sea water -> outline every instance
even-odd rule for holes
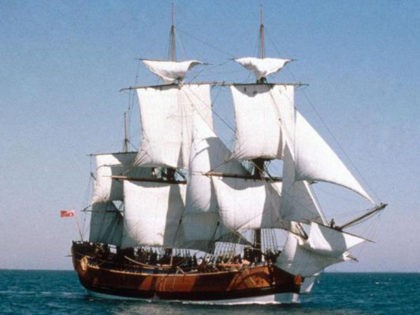
[[[286,305],[263,305],[229,306],[195,305],[186,305],[178,303],[149,302],[101,299],[89,296],[80,284],[75,273],[71,271],[28,271],[0,270],[0,314],[87,314],[91,315],[114,314],[143,314],[148,315],[159,314],[182,315],[219,314],[241,315],[256,314],[407,314],[420,314],[420,273],[325,273],[321,275],[310,295],[302,295],[300,304]]]

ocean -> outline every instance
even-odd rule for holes
[[[301,296],[301,303],[292,305],[268,305],[228,306],[186,305],[178,303],[165,303],[116,300],[109,300],[90,297],[79,283],[76,274],[71,271],[34,271],[0,270],[0,314],[80,314],[98,315],[107,314],[123,315],[138,314],[152,315],[157,314],[185,315],[218,314],[243,315],[254,314],[394,314],[420,314],[420,273],[323,273],[310,295]]]

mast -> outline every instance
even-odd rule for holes
[[[128,113],[124,112],[124,134],[123,147],[123,151],[124,153],[128,152],[128,145],[129,141],[128,136],[127,129],[126,114]]]
[[[261,6],[260,13],[260,22],[259,35],[260,43],[259,54],[259,58],[263,59],[265,55],[264,34],[263,13],[262,7]],[[265,160],[261,158],[259,158],[252,160],[252,161],[254,165],[254,177],[259,179],[263,177]],[[263,77],[255,82],[258,84],[262,84],[267,82],[265,77]]]
[[[260,33],[259,31],[260,37],[260,45],[259,56],[260,58],[264,58],[265,56],[264,37],[264,32],[263,15],[263,11],[261,7],[260,14]]]
[[[263,15],[263,11],[261,6],[260,13],[260,21],[259,36],[260,42],[259,57],[263,59],[265,54],[264,39],[264,32]],[[263,178],[264,174],[264,170],[265,160],[262,158],[258,158],[251,161],[254,163],[254,177],[259,179]],[[257,251],[257,255],[261,258],[262,249],[262,245],[261,240],[262,229],[256,229],[254,237],[254,247]],[[266,78],[262,77],[261,79],[257,80],[256,84],[266,83]]]
[[[170,38],[170,43],[171,57],[171,61],[175,61],[175,34],[174,15],[174,5],[172,2],[171,11],[171,19]],[[175,179],[175,175],[176,169],[174,168],[168,168],[170,167],[166,168],[166,172],[167,180],[170,181],[174,181]]]
[[[175,34],[174,15],[174,5],[172,2],[171,19],[170,38],[171,59],[171,61],[175,61]]]

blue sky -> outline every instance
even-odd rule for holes
[[[419,81],[420,77],[420,5],[418,1],[174,1],[177,31],[177,54],[180,59],[195,58],[209,63],[208,70],[201,68],[197,73],[199,80],[249,80],[247,73],[231,62],[230,58],[257,55],[258,41],[259,9],[263,5],[266,30],[266,55],[297,58],[272,80],[306,82],[309,86],[298,89],[296,105],[328,141],[337,142],[344,150],[345,161],[355,168],[376,198],[390,204],[385,212],[368,224],[369,237],[376,241],[355,250],[359,263],[342,264],[329,269],[335,271],[420,271],[420,239],[417,232],[420,219],[419,187],[420,137]],[[0,196],[2,200],[0,208],[0,268],[39,269],[71,269],[71,261],[68,255],[72,239],[78,237],[74,219],[59,219],[59,210],[63,208],[83,208],[89,201],[90,153],[117,151],[121,149],[122,115],[130,103],[129,95],[118,91],[137,82],[145,84],[158,82],[138,64],[137,58],[168,59],[171,1],[0,1],[0,158]],[[131,139],[134,146],[139,144],[138,112],[134,108],[130,120]],[[345,199],[337,204],[347,212],[353,208]],[[221,113],[229,116],[226,104],[220,104]],[[232,135],[223,135],[228,141]]]

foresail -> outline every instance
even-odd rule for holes
[[[124,195],[125,205],[124,220],[125,228],[129,236],[139,245],[161,246],[172,247],[175,239],[181,216],[185,206],[185,185],[181,184],[158,183],[156,182],[132,181],[124,180]],[[123,247],[133,246],[133,244],[122,244]]]
[[[212,129],[212,121],[210,91],[210,86],[205,84],[186,84],[181,86],[176,85],[166,86],[140,88],[137,90],[139,99],[141,116],[142,134],[142,140],[140,149],[136,160],[136,164],[146,166],[157,167],[187,168],[188,164],[192,136],[191,132],[192,126],[192,117],[195,112],[199,113],[206,123]]]
[[[282,252],[276,264],[279,267],[293,274],[298,274],[305,277],[314,275],[329,266],[337,263],[351,259],[347,250],[356,245],[365,241],[365,239],[315,223],[311,223],[310,232],[307,241],[290,232]]]
[[[324,140],[299,112],[296,111],[295,140],[295,144],[296,180],[323,181],[337,184],[353,190],[374,204],[374,200],[370,197],[360,184],[343,163],[336,154]]]
[[[150,170],[134,166],[133,163],[136,156],[137,152],[129,152],[125,153],[119,153],[99,154],[95,156],[96,162],[96,169],[94,189],[92,203],[102,203],[110,201],[123,200],[123,193],[122,182],[111,177],[113,176],[122,175],[136,177],[145,177],[150,175]]]
[[[281,159],[283,151],[284,142],[282,130],[282,122],[287,123],[289,122],[284,122],[286,113],[289,113],[294,107],[294,87],[291,85],[278,85],[253,84],[249,85],[232,85],[231,90],[234,105],[236,126],[235,131],[235,144],[233,152],[233,157],[241,160],[250,160],[258,158],[271,159]]]
[[[234,60],[247,69],[254,72],[257,80],[264,78],[269,75],[277,72],[281,70],[287,63],[291,61],[291,59],[271,58],[262,58],[248,57],[239,58]]]
[[[180,62],[172,61],[143,60],[143,62],[149,70],[158,76],[166,83],[173,83],[176,81],[182,81],[184,78],[188,70],[189,70],[196,65],[203,64],[199,61],[195,60],[184,61]]]

